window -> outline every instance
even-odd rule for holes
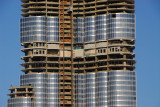
[[[103,49],[103,53],[106,53],[106,49]]]
[[[102,51],[102,48],[100,53],[104,53]]]
[[[114,52],[114,48],[112,48],[112,52]]]

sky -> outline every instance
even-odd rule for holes
[[[136,0],[136,44],[136,48],[134,52],[136,53],[136,67],[135,71],[137,72],[137,106],[140,107],[160,107],[160,51],[160,0]],[[0,107],[7,107],[7,100],[9,92],[8,87],[9,89],[12,83],[14,87],[19,86],[20,76],[22,74],[24,74],[20,71],[22,68],[20,65],[23,61],[19,58],[24,55],[20,50],[20,49],[24,48],[20,46],[20,34],[19,27],[20,25],[19,21],[21,17],[20,14],[23,13],[19,10],[23,7],[20,6],[21,3],[20,0],[0,0],[0,5],[1,3],[0,10],[0,65]]]

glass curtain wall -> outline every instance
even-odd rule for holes
[[[119,39],[135,39],[135,15],[133,14],[124,14],[122,13],[118,14],[118,12],[115,16],[111,15],[106,16],[108,17],[109,30],[108,39],[118,38]]]
[[[110,71],[112,72],[108,72],[108,91],[107,89],[108,93],[107,92],[108,96],[108,106],[111,107],[119,107],[117,106],[124,107],[136,107],[136,72],[132,71]]]
[[[9,105],[6,107],[34,107],[32,102],[31,99],[32,98],[28,98],[22,97],[24,98],[9,98],[7,104]]]
[[[59,18],[53,17],[42,17],[38,16],[36,17],[30,17],[22,18],[20,21],[21,24],[20,29],[21,33],[20,36],[21,42],[25,42],[40,41],[51,41],[58,42],[59,40]]]
[[[128,107],[136,107],[136,73],[133,71],[111,71],[107,72],[90,73],[86,74],[77,74],[76,77],[76,82],[77,86],[75,87],[76,97],[76,107],[115,107],[119,106]]]
[[[135,33],[136,35],[135,26],[135,16],[134,14],[122,13],[118,13],[114,15],[101,15],[89,17],[83,18],[79,18],[75,19],[75,25],[74,23],[75,29],[76,27],[75,33],[77,33],[76,38],[76,42],[86,42],[97,41],[111,39],[134,39],[136,38]],[[86,33],[83,33],[84,32]]]
[[[34,89],[35,98],[34,101],[34,106],[37,107],[59,107],[59,75],[57,74],[43,74],[37,73],[35,74],[29,74],[21,75],[20,85],[23,86],[32,86]]]

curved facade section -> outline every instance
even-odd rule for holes
[[[115,13],[117,14],[109,15],[102,15],[94,16],[90,17],[80,18],[75,19],[76,25],[75,23],[76,29],[76,41],[79,42],[83,42],[83,36],[84,36],[84,42],[98,41],[102,40],[113,39],[136,39],[135,21],[135,16],[134,14],[126,13]],[[83,33],[83,31],[85,31],[84,35]],[[84,21],[84,26],[83,23],[83,19]]]
[[[58,42],[59,40],[59,18],[57,17],[48,17],[47,20],[47,28],[46,26],[47,30],[47,36],[46,34],[47,41],[51,42],[49,41]]]
[[[108,16],[109,32],[108,39],[136,39],[135,34],[135,15],[133,14],[118,13],[116,13],[118,14],[110,15]]]
[[[8,104],[7,107],[34,107],[32,102],[31,99],[32,98],[22,97],[20,98],[9,98],[7,104]]]
[[[35,17],[30,17],[22,18],[20,21],[21,25],[20,29],[21,27],[21,33],[20,35],[21,43],[26,42],[45,41],[49,41],[58,42],[59,40],[59,18],[57,17],[42,17],[39,16]]]
[[[35,74],[29,74],[21,75],[21,79],[20,84],[22,86],[27,86],[31,85],[34,89],[35,98],[34,101],[35,101],[34,104],[35,107],[46,107],[44,106],[51,107],[59,107],[59,75],[57,74],[47,74],[37,73]]]
[[[74,34],[76,38],[76,42],[84,42],[84,18],[77,18],[75,19],[74,20],[74,28],[75,26]]]
[[[85,20],[84,24],[85,30],[85,42],[94,41],[96,40],[96,34],[95,21],[95,17],[93,16],[91,17],[86,17]]]
[[[75,92],[76,96],[75,98],[76,98],[75,102],[76,100],[76,104],[75,107],[86,107],[85,104],[86,100],[85,102],[86,93],[85,95],[86,90],[84,89],[86,89],[85,85],[86,81],[86,75],[82,74],[78,74],[80,75],[76,75],[75,78],[75,82],[76,94]]]
[[[48,86],[47,91],[47,96],[48,102],[47,100],[48,104],[48,107],[59,107],[59,78],[58,74],[49,74],[47,78],[48,78],[48,82],[47,80],[48,83],[47,88]]]
[[[97,72],[99,73],[94,73],[80,74],[76,75],[76,81],[75,79],[76,84],[75,89],[76,87],[76,107],[107,107],[107,79],[108,79],[107,77],[108,73],[106,72]]]
[[[108,72],[99,72],[95,73],[79,74],[76,75],[76,85],[75,89],[77,93],[76,94],[76,107],[136,107],[136,75],[135,71],[110,71]]]
[[[107,40],[107,34],[108,30],[107,25],[107,20],[106,15],[100,15],[96,16],[96,41],[103,40]]]
[[[108,73],[106,72],[98,72],[96,78],[96,95],[97,93],[96,98],[96,107],[108,107],[107,104],[107,78],[108,80],[107,76],[108,78]]]
[[[76,98],[75,96],[76,100],[76,106],[74,107],[96,107],[96,73],[89,73],[87,74],[80,74],[76,75],[75,79],[76,87],[75,85]]]
[[[109,75],[108,78],[108,106],[111,107],[136,107],[136,73],[133,71],[111,71],[107,74]]]
[[[86,75],[86,107],[96,107],[96,75],[95,77],[96,73],[89,73],[87,74]]]

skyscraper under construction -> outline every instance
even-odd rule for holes
[[[20,76],[20,87],[11,87],[8,102],[8,107],[137,107],[136,92],[136,74],[134,70],[135,68],[135,55],[133,51],[135,47],[135,19],[134,0],[22,0],[22,17],[20,21],[20,35],[21,45],[24,47],[21,51],[25,54],[21,59],[25,61],[21,65],[25,68],[21,71],[25,73]]]

